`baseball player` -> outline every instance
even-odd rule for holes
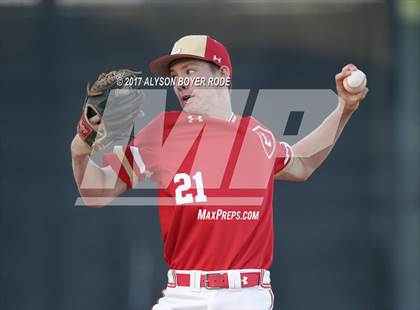
[[[358,68],[347,64],[335,78],[339,100],[336,108],[317,129],[293,146],[277,140],[270,130],[253,117],[236,115],[232,109],[230,94],[228,85],[213,86],[208,84],[181,83],[180,80],[229,80],[233,72],[228,50],[220,43],[207,35],[188,35],[177,41],[170,54],[152,61],[148,67],[157,76],[170,76],[177,80],[174,90],[183,111],[162,112],[135,135],[128,145],[117,147],[111,152],[105,154],[103,168],[88,159],[95,145],[94,139],[100,123],[105,121],[90,99],[105,93],[101,83],[96,83],[87,100],[91,112],[83,114],[71,146],[74,176],[81,196],[89,207],[102,207],[146,178],[158,184],[158,200],[165,259],[169,267],[167,288],[153,309],[272,309],[274,301],[270,283],[270,270],[273,254],[273,222],[272,203],[274,180],[305,181],[324,161],[334,146],[344,127],[367,93],[367,87],[354,95],[344,89],[343,80]],[[335,134],[332,144],[311,156],[309,149],[331,136],[331,131]],[[112,73],[105,82],[107,86],[115,84]]]

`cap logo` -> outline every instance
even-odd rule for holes
[[[220,65],[221,61],[221,57],[217,57],[215,54],[213,57],[213,61],[217,61]]]

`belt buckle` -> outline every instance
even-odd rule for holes
[[[221,289],[223,287],[209,287],[209,277],[207,277],[211,274],[207,273],[205,275],[205,288],[209,290]]]

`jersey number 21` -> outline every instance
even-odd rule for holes
[[[178,183],[183,180],[183,183],[176,188],[175,192],[176,204],[178,205],[191,203],[196,202],[207,202],[207,197],[204,193],[204,189],[202,177],[202,173],[200,171],[195,173],[192,177],[195,183],[197,193],[194,198],[192,193],[183,194],[191,188],[191,176],[186,173],[179,173],[175,175],[174,179],[174,183]]]

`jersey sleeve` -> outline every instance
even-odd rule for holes
[[[104,154],[103,159],[103,166],[111,166],[120,179],[126,184],[128,189],[130,189],[147,177],[151,177],[152,180],[154,180],[153,176],[158,169],[160,156],[159,137],[159,132],[161,132],[161,121],[162,117],[159,115],[140,131],[130,143],[125,146],[119,145],[115,146],[112,152]]]
[[[293,159],[293,152],[291,146],[285,142],[280,142],[276,141],[277,145],[277,155],[275,160],[274,169],[274,173],[276,174],[280,172],[284,172],[292,165]]]

